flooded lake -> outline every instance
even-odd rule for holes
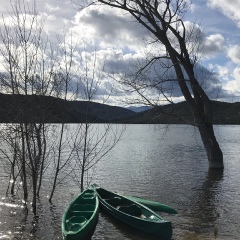
[[[164,218],[172,222],[173,228],[173,240],[210,240],[214,239],[223,240],[238,240],[240,235],[240,147],[240,126],[215,126],[216,136],[223,151],[225,167],[224,171],[209,171],[206,154],[197,130],[190,126],[182,125],[129,125],[122,139],[112,151],[101,160],[98,164],[92,181],[109,190],[123,194],[137,196],[161,202],[173,207],[178,211],[177,215],[158,213]],[[61,239],[61,218],[66,206],[79,192],[78,187],[69,179],[58,186],[52,204],[48,203],[48,197],[50,190],[48,186],[48,177],[45,178],[45,186],[42,192],[44,196],[39,199],[38,210],[38,217],[34,217],[31,212],[31,208],[25,208],[17,191],[15,199],[4,196],[9,179],[4,169],[4,164],[0,162],[0,239],[44,239],[48,240],[55,239]],[[128,227],[120,223],[104,213],[100,212],[98,223],[92,240],[149,240],[158,239]]]

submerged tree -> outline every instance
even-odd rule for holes
[[[162,68],[161,63],[166,66],[166,58],[168,61],[168,69],[174,69],[175,77],[174,81],[177,82],[182,94],[190,107],[195,120],[194,123],[200,133],[208,158],[210,168],[223,168],[223,155],[215,136],[212,121],[212,112],[211,101],[201,85],[199,80],[196,75],[195,68],[197,60],[196,50],[199,46],[197,42],[190,44],[191,39],[196,32],[192,29],[190,32],[183,18],[184,14],[187,10],[187,1],[181,0],[118,0],[114,1],[110,0],[95,0],[90,5],[101,4],[120,9],[128,13],[142,26],[149,31],[151,37],[156,46],[161,47],[163,46],[165,54],[162,53],[152,58],[139,70],[136,78],[129,81],[128,85],[132,86],[144,98],[148,101],[152,101],[149,96],[138,90],[145,89],[149,87],[158,89],[160,85],[163,86],[162,82],[168,82],[173,81],[173,78],[163,78],[160,75],[158,81],[150,85],[146,82],[138,83],[138,76],[144,72],[148,67],[155,63],[158,63],[158,68]],[[166,90],[161,88],[163,95]]]
[[[111,123],[101,124],[102,125],[95,124],[99,121],[92,111],[92,103],[96,98],[100,87],[104,78],[103,75],[103,66],[99,67],[96,51],[91,54],[91,53],[82,52],[82,59],[76,64],[73,63],[73,49],[75,49],[71,44],[67,46],[63,44],[64,53],[67,53],[66,60],[64,63],[65,69],[61,76],[65,77],[66,89],[70,88],[68,79],[74,79],[74,91],[72,91],[73,96],[84,101],[84,115],[81,120],[80,124],[70,126],[70,131],[64,131],[66,126],[62,124],[60,141],[58,147],[56,162],[54,183],[49,200],[51,203],[56,187],[67,177],[72,176],[74,181],[81,191],[90,184],[91,178],[94,174],[96,165],[119,141],[124,132],[125,126],[115,126]],[[63,152],[63,148],[68,149],[68,153]],[[104,99],[102,99],[102,103],[104,103]],[[67,52],[66,49],[71,50]],[[67,94],[68,90],[64,93]],[[111,94],[110,92],[105,95]],[[97,110],[101,112],[101,109]]]
[[[104,77],[104,63],[99,64],[97,57],[96,51],[94,51],[91,56],[91,60],[83,54],[80,69],[81,75],[77,83],[79,91],[77,93],[80,97],[86,101],[86,110],[84,122],[78,128],[75,132],[76,134],[72,138],[71,145],[74,152],[74,179],[82,192],[85,186],[89,186],[91,179],[89,176],[90,170],[94,175],[94,169],[97,163],[107,154],[112,150],[120,140],[125,130],[125,125],[119,126],[109,123],[97,125],[98,119],[92,115],[91,106],[91,102],[94,101],[98,94],[99,88],[101,87]],[[111,91],[105,94],[106,99],[111,95]],[[102,99],[103,104],[106,100]]]
[[[1,74],[0,81],[2,91],[11,95],[12,102],[8,104],[11,113],[8,122],[15,121],[15,124],[7,124],[1,135],[8,147],[4,146],[1,151],[6,153],[5,156],[9,156],[7,149],[12,153],[13,160],[11,162],[11,169],[12,183],[11,193],[14,193],[15,183],[18,177],[22,183],[24,195],[24,200],[27,200],[29,193],[31,193],[33,211],[36,215],[37,196],[41,190],[43,172],[46,166],[46,158],[50,143],[47,147],[47,128],[46,119],[48,112],[48,104],[40,113],[37,101],[39,96],[49,96],[58,94],[56,89],[60,88],[59,83],[53,82],[53,75],[55,68],[56,60],[52,46],[43,34],[43,21],[39,18],[34,5],[32,8],[22,1],[17,1],[12,6],[12,15],[7,17],[2,16],[3,24],[0,29],[0,41],[1,45],[0,54],[4,61],[3,65],[5,72]],[[22,95],[26,96],[24,98],[20,97]]]
[[[87,57],[83,63],[76,61],[76,50],[73,46],[72,39],[68,36],[58,38],[58,42],[54,46],[44,34],[43,22],[36,11],[35,5],[31,8],[22,0],[17,0],[16,4],[12,4],[12,15],[2,18],[3,23],[0,29],[0,56],[3,61],[4,72],[0,73],[0,81],[1,93],[8,94],[11,101],[8,105],[10,114],[5,116],[8,123],[2,129],[0,139],[5,143],[0,146],[1,157],[8,162],[8,167],[10,183],[9,187],[11,194],[15,193],[16,182],[21,182],[25,202],[32,196],[32,207],[35,215],[37,211],[37,199],[40,195],[45,170],[48,166],[52,166],[52,175],[49,201],[51,202],[56,188],[66,177],[73,173],[82,191],[85,185],[85,177],[89,170],[94,167],[101,158],[115,146],[123,132],[118,129],[114,130],[111,124],[106,124],[101,133],[91,124],[95,122],[89,113],[91,108],[90,104],[97,92],[102,79],[97,77],[96,68],[96,54],[92,63],[87,63]],[[74,95],[86,101],[87,105],[86,114],[83,123],[78,125],[76,131],[71,133],[72,129],[66,125],[67,117],[68,101]],[[50,97],[56,97],[61,98],[61,104],[62,115],[58,119],[61,124],[57,125],[46,124],[51,116],[51,104]],[[80,168],[76,169],[70,166],[76,166],[77,163]],[[47,100],[45,105],[40,102]],[[82,94],[76,95],[80,90]],[[111,138],[111,143],[107,141]]]
[[[55,81],[59,83],[59,87],[60,85],[62,87],[61,94],[64,100],[64,106],[62,106],[64,111],[66,109],[66,105],[67,95],[69,94],[70,88],[70,83],[72,80],[72,76],[73,54],[74,48],[72,44],[72,43],[67,44],[66,39],[65,37],[60,51],[60,56],[61,61],[59,63],[59,67],[55,75],[54,76]],[[56,148],[56,154],[53,158],[55,164],[54,171],[54,176],[53,183],[49,199],[49,202],[52,202],[52,200],[56,187],[60,181],[62,180],[58,181],[59,175],[66,166],[68,166],[68,162],[71,160],[72,150],[70,150],[70,152],[69,156],[64,158],[63,160],[62,154],[63,156],[64,140],[64,136],[66,128],[66,126],[65,122],[62,122],[59,134],[58,141]]]

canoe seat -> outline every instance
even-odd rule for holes
[[[83,200],[84,199],[94,199],[95,197],[95,193],[93,192],[88,193],[88,192],[82,195]]]
[[[122,201],[123,200],[119,197],[115,197],[108,199],[104,199],[106,202],[114,207],[117,207]]]
[[[85,192],[85,194],[95,194],[95,190],[91,189],[87,189]]]
[[[118,210],[127,214],[140,217],[142,213],[141,208],[138,206],[134,204],[133,204],[129,206],[120,206]]]
[[[76,231],[80,230],[85,223],[86,223],[87,219],[85,217],[81,216],[75,216],[73,217],[69,218],[71,219],[66,220],[66,230],[69,231]]]
[[[89,211],[93,212],[95,210],[95,206],[91,204],[76,204],[72,206],[71,209],[72,212],[79,211]]]
[[[95,196],[90,195],[92,196],[87,195],[87,196],[84,197],[84,196],[79,197],[76,203],[81,204],[95,204],[96,200],[96,196],[94,195]]]
[[[73,212],[74,216],[82,216],[86,218],[88,221],[93,215],[93,211],[73,211],[72,214]]]
[[[118,209],[118,210],[128,214],[130,215],[137,216],[141,216],[142,212],[140,207],[134,204],[133,204],[129,206],[120,206]]]

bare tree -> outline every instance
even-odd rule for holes
[[[118,126],[111,123],[101,124],[95,124],[96,119],[93,118],[91,114],[91,102],[95,100],[98,94],[98,92],[104,78],[104,61],[100,65],[98,62],[96,51],[93,51],[90,61],[84,56],[83,56],[80,68],[81,76],[78,80],[78,86],[79,92],[77,92],[81,99],[85,100],[87,105],[84,123],[83,123],[73,132],[78,133],[72,136],[71,147],[74,151],[74,179],[82,192],[85,186],[87,186],[91,183],[90,170],[94,175],[94,170],[97,163],[107,154],[112,150],[120,140],[125,130],[125,125]],[[105,94],[105,98],[101,100],[103,104],[111,92]]]
[[[36,101],[39,96],[53,96],[62,98],[63,105],[61,106],[63,114],[67,115],[68,100],[74,93],[71,88],[77,81],[79,84],[76,90],[82,89],[82,95],[77,96],[89,103],[96,97],[102,77],[97,77],[96,54],[92,63],[88,65],[86,60],[78,69],[74,69],[76,63],[74,57],[74,47],[71,40],[67,42],[67,37],[63,38],[63,42],[59,37],[56,49],[43,34],[43,23],[36,12],[35,5],[31,9],[23,0],[19,0],[12,4],[12,15],[7,19],[2,17],[3,25],[0,29],[1,56],[4,60],[5,73],[0,74],[0,83],[2,91],[12,96],[11,108],[17,115],[17,124],[7,124],[0,137],[4,140],[5,144],[0,150],[9,164],[9,178],[12,183],[10,192],[14,193],[15,184],[18,178],[22,182],[24,198],[26,202],[30,194],[32,198],[33,213],[37,214],[37,197],[39,197],[46,167],[50,165],[53,169],[52,187],[49,199],[51,203],[57,185],[62,182],[65,177],[72,173],[75,169],[68,169],[72,160],[81,164],[81,171],[78,177],[82,191],[84,184],[84,175],[117,143],[121,135],[114,131],[110,124],[106,125],[102,133],[97,133],[96,128],[92,124],[92,119],[88,107],[84,123],[78,126],[79,131],[66,138],[69,133],[66,119],[62,119],[62,124],[57,126],[46,124],[49,106],[45,106],[46,109],[41,109]],[[113,144],[107,143],[110,138]],[[24,96],[24,102],[19,101]],[[66,149],[70,149],[66,155]],[[107,138],[108,133],[112,136]],[[9,121],[13,120],[9,116]]]
[[[0,36],[1,46],[0,53],[4,60],[5,74],[1,74],[0,80],[2,90],[6,93],[12,94],[13,98],[10,108],[17,114],[16,118],[19,123],[15,124],[10,124],[5,128],[6,134],[11,136],[11,139],[5,137],[6,142],[13,153],[11,164],[11,174],[14,183],[16,181],[16,177],[20,177],[23,183],[24,199],[27,200],[29,191],[28,180],[31,180],[32,190],[32,205],[34,214],[36,214],[37,194],[38,196],[41,188],[43,172],[46,166],[47,148],[46,133],[47,126],[45,122],[46,115],[40,114],[37,110],[36,101],[34,101],[35,97],[29,97],[34,95],[51,96],[58,95],[61,87],[59,82],[54,81],[54,72],[56,68],[56,57],[52,46],[43,34],[43,21],[39,18],[34,5],[31,7],[23,1],[19,0],[12,4],[12,13],[7,19],[2,15],[3,25],[0,30]],[[25,101],[22,105],[19,101],[21,95],[25,95]],[[18,169],[19,173],[15,173],[14,169]],[[48,113],[47,109],[43,112]],[[12,193],[14,186],[12,185]]]
[[[10,171],[9,176],[9,182],[6,193],[8,194],[10,187],[10,192],[13,196],[14,195],[15,191],[15,186],[20,173],[21,173],[21,164],[19,167],[19,160],[18,162],[19,157],[19,153],[18,149],[19,147],[17,139],[18,139],[18,133],[14,132],[14,128],[13,127],[11,132],[11,130],[7,131],[4,130],[6,126],[2,126],[1,129],[1,134],[0,136],[1,142],[4,146],[6,145],[11,146],[10,151],[6,151],[2,148],[0,149],[1,155],[2,153],[1,159],[5,159],[8,167],[9,168],[5,171]]]
[[[67,126],[63,123],[59,132],[61,136],[58,147],[56,160],[55,175],[52,191],[49,200],[51,202],[57,185],[63,181],[67,177],[71,175],[74,181],[79,187],[82,192],[86,186],[90,184],[90,170],[93,174],[96,165],[117,143],[120,139],[124,131],[125,127],[114,127],[113,124],[106,124],[98,125],[96,117],[93,117],[91,110],[91,103],[96,98],[103,79],[103,72],[104,64],[103,62],[102,67],[98,68],[96,51],[95,50],[90,58],[90,56],[86,57],[87,52],[82,52],[82,59],[76,65],[73,60],[73,56],[74,48],[71,43],[67,44],[66,41],[62,46],[64,50],[62,51],[63,67],[61,76],[65,79],[65,96],[71,92],[74,97],[85,101],[86,105],[84,118],[80,124],[70,126],[70,131],[66,131]],[[73,83],[72,79],[74,80],[75,91],[70,91],[70,88]],[[69,149],[68,153],[66,155],[66,149]]]
[[[66,38],[65,36],[62,46],[61,51],[61,55],[60,55],[62,60],[63,61],[59,62],[59,67],[57,72],[55,75],[55,79],[58,79],[58,81],[63,88],[62,91],[61,90],[64,99],[64,103],[63,110],[65,110],[67,106],[66,105],[67,95],[69,94],[70,90],[70,85],[72,78],[73,53],[74,49],[72,42],[68,43],[66,42]],[[53,184],[49,199],[49,202],[52,202],[52,200],[56,187],[60,181],[59,182],[57,181],[60,173],[67,165],[68,163],[71,159],[71,153],[70,153],[68,158],[62,159],[64,136],[65,128],[65,124],[64,121],[61,125],[61,128],[60,133],[56,160],[56,164],[54,177]]]
[[[184,14],[187,10],[187,1],[181,0],[118,0],[114,1],[110,0],[96,0],[89,4],[103,4],[115,8],[121,9],[129,14],[142,26],[148,30],[154,42],[157,43],[165,48],[165,54],[156,56],[149,61],[139,72],[140,73],[154,62],[168,59],[171,64],[171,69],[174,69],[177,83],[181,90],[182,94],[189,105],[194,117],[195,123],[200,133],[203,144],[206,150],[210,168],[223,168],[223,155],[215,136],[212,121],[212,112],[211,101],[203,89],[197,78],[195,71],[194,71],[197,60],[196,50],[200,47],[196,44],[189,44],[192,33],[190,35],[183,18]],[[148,100],[149,98],[141,92],[141,96]],[[162,89],[162,93],[164,93],[164,89]],[[138,86],[135,87],[139,90]]]

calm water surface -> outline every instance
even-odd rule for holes
[[[234,240],[240,239],[240,150],[240,126],[215,126],[216,134],[224,154],[225,171],[208,171],[208,162],[198,132],[192,127],[184,125],[177,126],[151,125],[129,125],[122,141],[98,164],[93,181],[110,190],[124,194],[128,194],[162,202],[173,207],[179,211],[177,215],[164,214],[160,213],[165,219],[171,221],[173,225],[173,240],[210,240],[214,239],[223,240]],[[61,239],[61,230],[60,226],[62,213],[69,202],[80,190],[70,181],[66,181],[58,187],[52,206],[47,202],[48,186],[43,191],[44,196],[39,201],[38,211],[39,216],[35,219],[29,210],[25,209],[17,193],[13,200],[5,196],[6,187],[8,178],[4,171],[4,166],[0,168],[0,239]],[[92,238],[94,240],[120,240],[124,239],[135,240],[148,240],[159,239],[129,228],[101,212],[95,232]]]

